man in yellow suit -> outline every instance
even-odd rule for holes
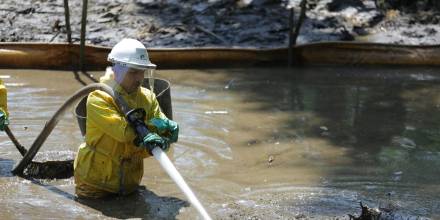
[[[113,63],[112,67],[107,69],[106,73],[99,81],[112,87],[115,92],[119,93],[131,109],[143,109],[146,114],[144,121],[153,132],[148,133],[145,137],[137,137],[136,133],[122,113],[111,96],[104,92],[98,90],[89,94],[87,102],[87,113],[85,142],[79,148],[74,164],[74,174],[76,186],[75,191],[79,198],[99,198],[111,195],[124,195],[134,192],[140,184],[143,174],[143,159],[150,156],[148,145],[160,146],[165,151],[169,148],[169,144],[177,141],[178,135],[178,126],[176,122],[168,119],[161,111],[154,93],[146,88],[141,87],[145,71],[152,71],[157,66],[150,62],[147,51],[142,43],[133,39],[124,39],[113,47],[108,57],[109,61]]]
[[[2,80],[0,78],[0,131],[4,131],[6,125],[7,126],[9,123],[8,119],[7,100],[7,91],[4,85]]]

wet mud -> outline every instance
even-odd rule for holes
[[[174,120],[178,121],[182,128],[178,143],[173,146],[173,162],[213,218],[219,219],[349,219],[348,214],[358,218],[361,212],[360,203],[371,208],[377,208],[391,219],[438,219],[440,211],[439,171],[440,157],[438,140],[440,93],[438,68],[311,67],[290,69],[222,69],[157,71],[158,77],[168,79],[172,84],[171,92],[173,103]],[[0,138],[0,195],[1,219],[26,218],[79,218],[95,219],[116,218],[178,219],[200,219],[195,209],[188,204],[186,198],[152,158],[145,160],[143,187],[129,197],[118,197],[100,201],[86,201],[77,199],[74,194],[73,178],[49,180],[25,179],[11,175],[10,170],[22,157],[4,133]],[[11,118],[11,129],[24,147],[30,146],[46,122],[67,97],[82,86],[73,72],[22,70],[0,70],[0,75],[8,87]],[[42,147],[35,161],[72,159],[79,145],[83,140],[72,110],[72,114],[66,114]],[[89,79],[80,75],[83,82],[92,83]],[[102,72],[92,72],[97,78]]]
[[[284,47],[288,46],[289,14],[288,7],[295,7],[295,21],[297,21],[300,13],[299,1],[294,0],[290,1],[249,0],[205,1],[194,0],[186,1],[168,1],[145,0],[126,1],[114,0],[109,1],[98,0],[89,2],[86,43],[111,47],[123,38],[128,37],[139,39],[149,47],[246,47],[265,48]],[[439,22],[440,14],[435,8],[418,7],[377,7],[377,1],[369,0],[351,0],[347,1],[333,0],[308,0],[307,15],[297,41],[300,44],[304,43],[328,41],[360,41],[398,44],[427,45],[439,44],[440,34]],[[30,0],[20,1],[5,0],[0,3],[0,42],[67,42],[63,3],[63,0],[34,1]],[[79,43],[82,0],[69,1],[72,36],[73,43]]]
[[[63,179],[72,177],[74,169],[73,160],[69,160],[65,161],[51,161],[35,162],[31,162],[25,169],[22,175],[27,178],[44,179]]]

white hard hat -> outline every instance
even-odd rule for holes
[[[115,64],[118,64],[132,68],[141,69],[152,69],[156,68],[156,65],[152,63],[149,59],[148,53],[144,45],[138,40],[125,38],[116,44],[112,49],[108,56],[107,60]]]

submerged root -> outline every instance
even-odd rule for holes
[[[360,216],[358,217],[348,214],[350,220],[379,220],[381,215],[381,212],[377,209],[370,208],[367,206],[363,206],[362,202],[360,202],[361,209],[362,211]]]
[[[65,161],[53,161],[37,162],[33,162],[33,161],[27,166],[23,172],[23,176],[30,177],[38,179],[64,179],[69,178],[73,176],[73,160],[67,160]]]

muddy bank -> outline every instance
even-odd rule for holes
[[[164,1],[146,0],[123,1],[119,0],[98,0],[89,2],[87,30],[87,43],[105,46],[111,46],[124,37],[137,38],[150,47],[251,47],[262,48],[285,47],[288,41],[288,24],[289,12],[286,8],[291,6],[295,7],[295,17],[299,17],[299,1],[293,0],[289,3],[285,1],[253,0],[235,1],[231,0],[221,1],[216,0],[208,1],[192,0],[188,1],[168,0]],[[378,9],[374,0],[348,0],[344,1],[326,0],[321,1],[309,0],[307,15],[297,43],[329,41],[361,41],[415,45],[438,44],[440,40],[439,12],[422,10],[411,11],[404,8],[388,7]],[[0,2],[0,42],[66,42],[66,33],[63,0],[36,1],[30,0],[17,2],[10,0]],[[81,11],[82,0],[69,1],[74,44],[79,42]]]

